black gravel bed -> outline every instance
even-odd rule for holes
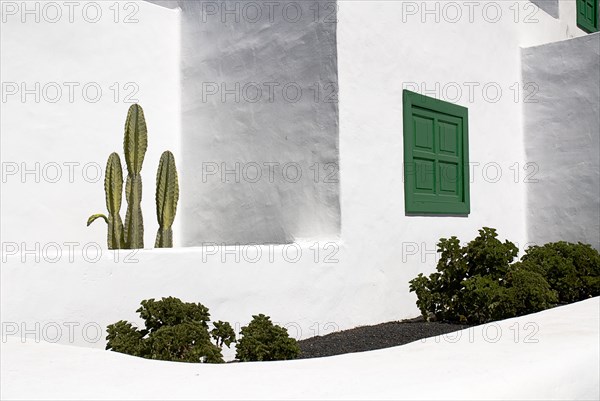
[[[368,351],[402,345],[425,338],[444,334],[468,328],[468,325],[464,325],[436,322],[414,321],[419,319],[390,322],[371,326],[364,326],[298,341],[301,352],[299,358],[311,358],[324,357],[348,353]]]

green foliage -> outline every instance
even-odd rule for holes
[[[500,278],[508,272],[510,265],[518,255],[518,248],[511,242],[507,240],[504,243],[497,239],[497,232],[494,228],[483,227],[479,232],[479,236],[467,244],[464,249],[466,261],[469,268],[467,276],[472,277],[476,275],[486,276],[490,276],[496,279]]]
[[[196,324],[208,330],[208,323],[210,319],[209,309],[200,303],[183,303],[180,299],[173,297],[167,297],[157,301],[153,299],[145,300],[141,301],[141,307],[136,311],[145,322],[146,329],[152,332],[157,330],[164,326],[174,326],[185,323],[191,323]]]
[[[463,281],[464,290],[463,297],[464,303],[468,306],[464,320],[475,323],[482,323],[526,314],[550,308],[557,300],[556,294],[551,288],[543,276],[538,273],[518,268],[511,268],[510,272],[500,281],[489,276],[482,276],[478,275]]]
[[[156,238],[155,247],[161,248],[173,247],[172,227],[175,217],[179,195],[178,175],[173,154],[169,151],[165,151],[161,157],[157,173],[156,184],[156,200],[157,216],[159,227]]]
[[[558,292],[558,302],[563,303],[569,303],[600,295],[600,254],[589,245],[580,243],[574,244],[561,241],[562,242],[549,243],[542,246],[534,246],[527,249],[522,261],[525,268],[542,274],[546,279],[552,288]]]
[[[557,294],[545,278],[539,273],[534,271],[528,270],[519,263],[515,263],[506,277],[508,290],[508,297],[512,310],[504,316],[517,316],[541,310],[548,309],[558,302]]]
[[[88,218],[87,226],[100,217],[108,224],[108,249],[139,249],[144,247],[143,232],[144,234],[143,217],[141,208],[142,192],[142,184],[141,171],[148,145],[147,129],[143,109],[136,103],[129,108],[125,125],[124,144],[124,152],[128,175],[125,184],[125,190],[126,200],[128,205],[124,225],[120,216],[123,187],[123,171],[118,153],[111,153],[107,163],[105,181],[106,202],[109,213],[108,217],[103,214],[94,214]],[[174,221],[179,195],[179,189],[174,157],[171,152],[165,151],[161,157],[157,175],[157,187],[156,191],[157,213],[160,228],[157,234],[156,247],[172,247],[173,240],[171,227]]]
[[[183,323],[172,326],[164,326],[149,335],[145,342],[148,358],[172,361],[187,362],[194,362],[223,363],[223,361],[220,348],[211,342],[208,331],[203,327],[197,324],[189,323]]]
[[[479,236],[465,246],[461,246],[458,238],[454,236],[449,239],[441,238],[438,244],[438,252],[442,254],[437,265],[437,272],[426,277],[421,274],[410,282],[410,291],[415,291],[418,298],[417,305],[424,317],[437,320],[479,322],[487,320],[482,316],[496,315],[498,312],[484,311],[473,306],[473,302],[483,303],[486,299],[495,300],[501,298],[501,290],[491,282],[496,282],[508,272],[510,264],[517,255],[518,249],[514,244],[508,241],[502,242],[497,239],[497,234],[495,229],[485,227],[479,230]],[[479,293],[472,293],[474,288],[481,286]],[[497,309],[494,305],[491,309]]]
[[[235,333],[231,325],[227,322],[218,321],[213,323],[214,327],[211,331],[211,335],[215,342],[218,347],[222,348],[224,343],[229,349],[231,343],[236,341]]]
[[[498,280],[495,280],[490,277],[477,275],[463,281],[462,284],[464,288],[462,299],[466,306],[463,314],[459,317],[464,321],[475,323],[484,322],[501,319],[510,314],[509,310],[511,309],[510,302],[507,302],[509,296],[507,288],[501,285]]]
[[[242,327],[241,333],[242,337],[238,342],[237,347],[236,358],[242,361],[269,361],[295,359],[299,354],[300,350],[295,339],[289,337],[286,329],[272,323],[269,317],[262,314],[254,315],[248,326]]]
[[[157,301],[152,299],[142,301],[141,306],[137,311],[145,323],[145,329],[141,330],[136,329],[131,323],[120,321],[107,327],[107,345],[106,349],[145,358],[185,362],[198,362],[219,363],[223,362],[221,351],[223,342],[228,345],[235,340],[235,334],[229,323],[219,322],[215,323],[215,327],[221,327],[220,333],[226,337],[215,338],[216,344],[211,342],[211,334],[208,330],[208,323],[210,319],[209,309],[199,303],[184,303],[179,298],[168,297]]]
[[[417,305],[423,316],[429,319],[475,323],[482,323],[538,311],[548,308],[557,301],[556,295],[542,274],[519,264],[512,264],[518,253],[518,248],[510,241],[500,242],[495,229],[485,227],[479,230],[479,236],[462,247],[457,237],[439,239],[438,250],[441,254],[437,267],[437,272],[425,277],[422,273],[410,281],[410,290],[417,294]]]
[[[107,327],[107,338],[108,344],[106,349],[110,349],[116,352],[128,354],[135,356],[142,357],[146,355],[145,345],[143,339],[145,333],[134,327],[131,323],[122,320]]]
[[[123,177],[122,172],[122,168],[120,158],[117,153],[112,153],[109,157],[106,166],[104,186],[105,190],[105,199],[108,212],[108,217],[102,214],[96,214],[89,217],[87,224],[88,226],[94,222],[97,218],[103,218],[108,226],[107,242],[109,249],[120,249],[124,247],[124,242],[123,231],[124,233],[123,223],[120,216],[120,211],[122,200]]]

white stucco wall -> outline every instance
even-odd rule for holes
[[[94,322],[101,327],[120,319],[134,320],[138,301],[151,297],[174,296],[207,304],[215,318],[245,324],[253,313],[267,313],[304,338],[327,330],[416,316],[415,297],[408,292],[408,281],[420,272],[430,273],[436,264],[435,245],[439,237],[457,235],[464,241],[472,239],[482,225],[498,228],[501,239],[508,238],[522,247],[527,240],[526,211],[527,176],[522,113],[524,96],[532,94],[521,76],[521,47],[537,45],[584,34],[572,22],[561,19],[575,2],[560,2],[560,21],[541,11],[534,14],[538,22],[524,23],[527,2],[519,3],[519,18],[515,24],[514,2],[494,2],[483,15],[484,2],[475,8],[472,21],[466,4],[460,4],[462,18],[454,23],[439,3],[439,16],[424,13],[418,2],[340,1],[337,28],[337,68],[339,92],[339,143],[326,128],[315,152],[325,149],[327,156],[339,146],[341,237],[312,232],[310,238],[292,245],[231,248],[209,246],[121,253],[117,263],[112,252],[104,251],[99,261],[77,250],[71,261],[65,251],[56,263],[19,252],[3,256],[1,275],[1,309],[3,322],[49,323]],[[468,218],[405,216],[402,170],[402,92],[406,88],[469,107],[471,182],[471,213]],[[156,18],[134,37],[156,58],[146,59],[131,71],[148,73],[147,84],[153,95],[142,101],[150,126],[163,122],[163,127],[178,127],[178,70],[179,11],[140,2],[140,11]],[[2,228],[19,240],[34,238],[31,230],[16,227],[24,223],[43,232],[43,241],[63,241],[54,233],[57,225],[29,216],[41,203],[33,198],[44,198],[43,209],[59,209],[64,219],[55,221],[71,232],[67,238],[89,238],[103,244],[104,229],[78,227],[90,213],[103,210],[101,184],[76,187],[86,198],[64,205],[58,191],[30,188],[31,197],[23,197],[25,185],[16,186],[6,196],[3,184]],[[238,79],[246,67],[260,76],[261,69],[283,79],[288,76],[275,74],[273,57],[246,56],[253,64],[219,62],[233,48],[237,57],[255,49],[270,50],[266,46],[252,42],[263,35],[242,35],[234,24],[230,33],[207,43],[201,54],[213,54],[191,66],[222,79]],[[27,155],[15,134],[5,148],[4,136],[30,120],[30,106],[2,104],[2,159]],[[251,161],[250,156],[301,155],[301,140],[294,151],[286,154],[287,144],[256,148],[236,146],[236,137],[224,135],[219,157]],[[96,149],[79,144],[76,150],[103,165],[107,153],[120,146],[125,105],[110,104],[111,125],[105,131],[115,132],[113,142]],[[161,150],[176,145],[177,136],[153,139],[154,162],[149,153],[145,169],[145,217],[153,223],[152,184],[154,168]],[[253,124],[262,117],[255,111],[255,121],[241,118],[244,108],[235,104],[219,105],[212,121],[205,116],[195,122],[212,123],[225,133],[225,128],[238,129],[233,122]],[[111,26],[104,34],[121,53],[101,67],[93,63],[88,67],[115,73],[108,80],[123,81],[118,69],[129,47],[121,39],[134,34]],[[303,45],[316,39],[302,37],[297,24],[285,30],[285,20],[274,28],[284,55],[307,51]],[[2,24],[2,73],[27,56],[17,53],[18,28]],[[63,143],[77,136],[78,131],[63,131],[67,115],[59,123],[44,121],[40,126],[61,134]],[[311,205],[302,185],[288,187],[284,195],[306,207]],[[196,169],[200,161],[179,166],[183,183],[202,173]],[[184,123],[180,128],[185,146],[186,132],[201,125],[186,125],[186,113],[198,105],[185,103],[180,104]],[[217,208],[215,216],[223,216],[220,235],[236,230],[225,227],[239,223]],[[313,24],[328,24],[326,11],[305,28],[314,33],[331,31],[327,27],[316,28]],[[248,193],[234,189],[226,197],[242,206]],[[250,186],[250,191],[262,188],[250,199],[267,203],[265,187]],[[4,110],[10,106],[22,115],[5,124]],[[80,124],[99,114],[98,105],[86,106],[90,110]],[[77,31],[81,42],[90,39],[94,31]],[[15,58],[4,58],[5,43],[13,48]],[[39,26],[28,27],[44,38],[49,34]],[[235,111],[232,122],[223,111],[227,106]],[[82,216],[66,221],[67,209]],[[105,56],[117,50],[98,49],[96,54]],[[77,71],[89,71],[77,57]],[[203,158],[210,156],[209,148],[199,148]],[[79,334],[74,343],[89,345]],[[502,9],[500,20],[493,12],[498,5]],[[245,215],[242,227],[253,230]],[[227,44],[232,37],[238,39],[232,48]],[[155,231],[147,225],[147,234],[153,237]],[[103,339],[91,345],[102,347]],[[97,120],[109,123],[108,116]],[[288,31],[297,36],[284,37]],[[35,42],[29,48],[39,50]],[[297,117],[307,116],[305,109]]]
[[[155,199],[156,170],[161,153],[170,148],[179,160],[180,148],[179,47],[178,11],[143,2],[118,3],[100,2],[77,3],[72,9],[60,2],[6,2],[2,3],[2,19],[0,36],[2,95],[0,128],[1,133],[2,187],[2,242],[24,243],[28,250],[54,241],[62,246],[66,242],[106,244],[106,226],[101,220],[86,228],[87,217],[95,213],[106,213],[103,183],[104,170],[109,153],[119,152],[124,167],[123,142],[124,124],[129,106],[137,100],[144,108],[149,132],[148,148],[142,172],[146,246],[153,247],[157,229]],[[174,225],[176,242],[180,239],[178,220]],[[122,214],[124,219],[126,204],[123,199]]]
[[[536,82],[539,86],[538,102],[524,104],[525,146],[528,161],[535,162],[539,171],[537,184],[528,186],[527,197],[527,228],[530,241],[540,244],[561,240],[588,243],[600,250],[600,84],[598,79],[600,68],[600,33],[575,39],[523,49],[523,77],[528,81]]]
[[[312,10],[328,3],[314,1],[269,3],[272,9],[262,3],[233,2],[182,2],[182,27],[183,169],[196,174],[186,174],[182,181],[181,218],[183,222],[183,241],[186,246],[198,246],[209,241],[222,244],[287,243],[303,238],[337,239],[340,231],[338,135],[336,30],[334,23],[315,23]]]
[[[560,17],[559,16],[559,0],[533,0],[531,1],[541,9],[546,12],[550,15],[556,18]]]

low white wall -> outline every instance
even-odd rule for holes
[[[538,83],[539,91],[536,103],[524,104],[525,146],[528,161],[534,163],[539,172],[536,177],[537,184],[528,186],[527,197],[527,227],[529,240],[538,244],[562,240],[588,243],[600,249],[600,88],[598,79],[600,67],[600,33],[580,38],[523,49],[523,75],[525,80]]]
[[[377,322],[381,317],[381,301],[373,296],[378,287],[373,277],[348,273],[352,260],[343,245],[333,244],[319,250],[308,243],[284,246],[186,248],[136,251],[104,251],[102,255],[77,253],[56,255],[44,255],[37,262],[34,255],[26,255],[24,259],[14,256],[6,259],[0,272],[2,333],[9,334],[16,323],[19,335],[29,330],[29,338],[54,339],[57,325],[62,336],[58,342],[103,348],[105,333],[97,334],[98,329],[104,330],[106,325],[124,319],[141,323],[135,311],[142,299],[176,296],[186,301],[200,302],[209,307],[213,320],[228,320],[238,329],[249,322],[253,314],[264,313],[288,328],[295,337],[307,337],[353,326],[360,322]],[[399,289],[395,298],[400,300],[403,291]],[[71,340],[68,326],[73,326]],[[51,258],[57,262],[48,263]],[[371,302],[373,307],[365,308]]]

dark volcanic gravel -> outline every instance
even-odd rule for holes
[[[331,356],[340,354],[366,351],[402,345],[425,338],[461,330],[470,327],[466,325],[433,322],[397,321],[371,326],[365,326],[302,340],[298,342],[301,352],[299,358],[310,358]]]

